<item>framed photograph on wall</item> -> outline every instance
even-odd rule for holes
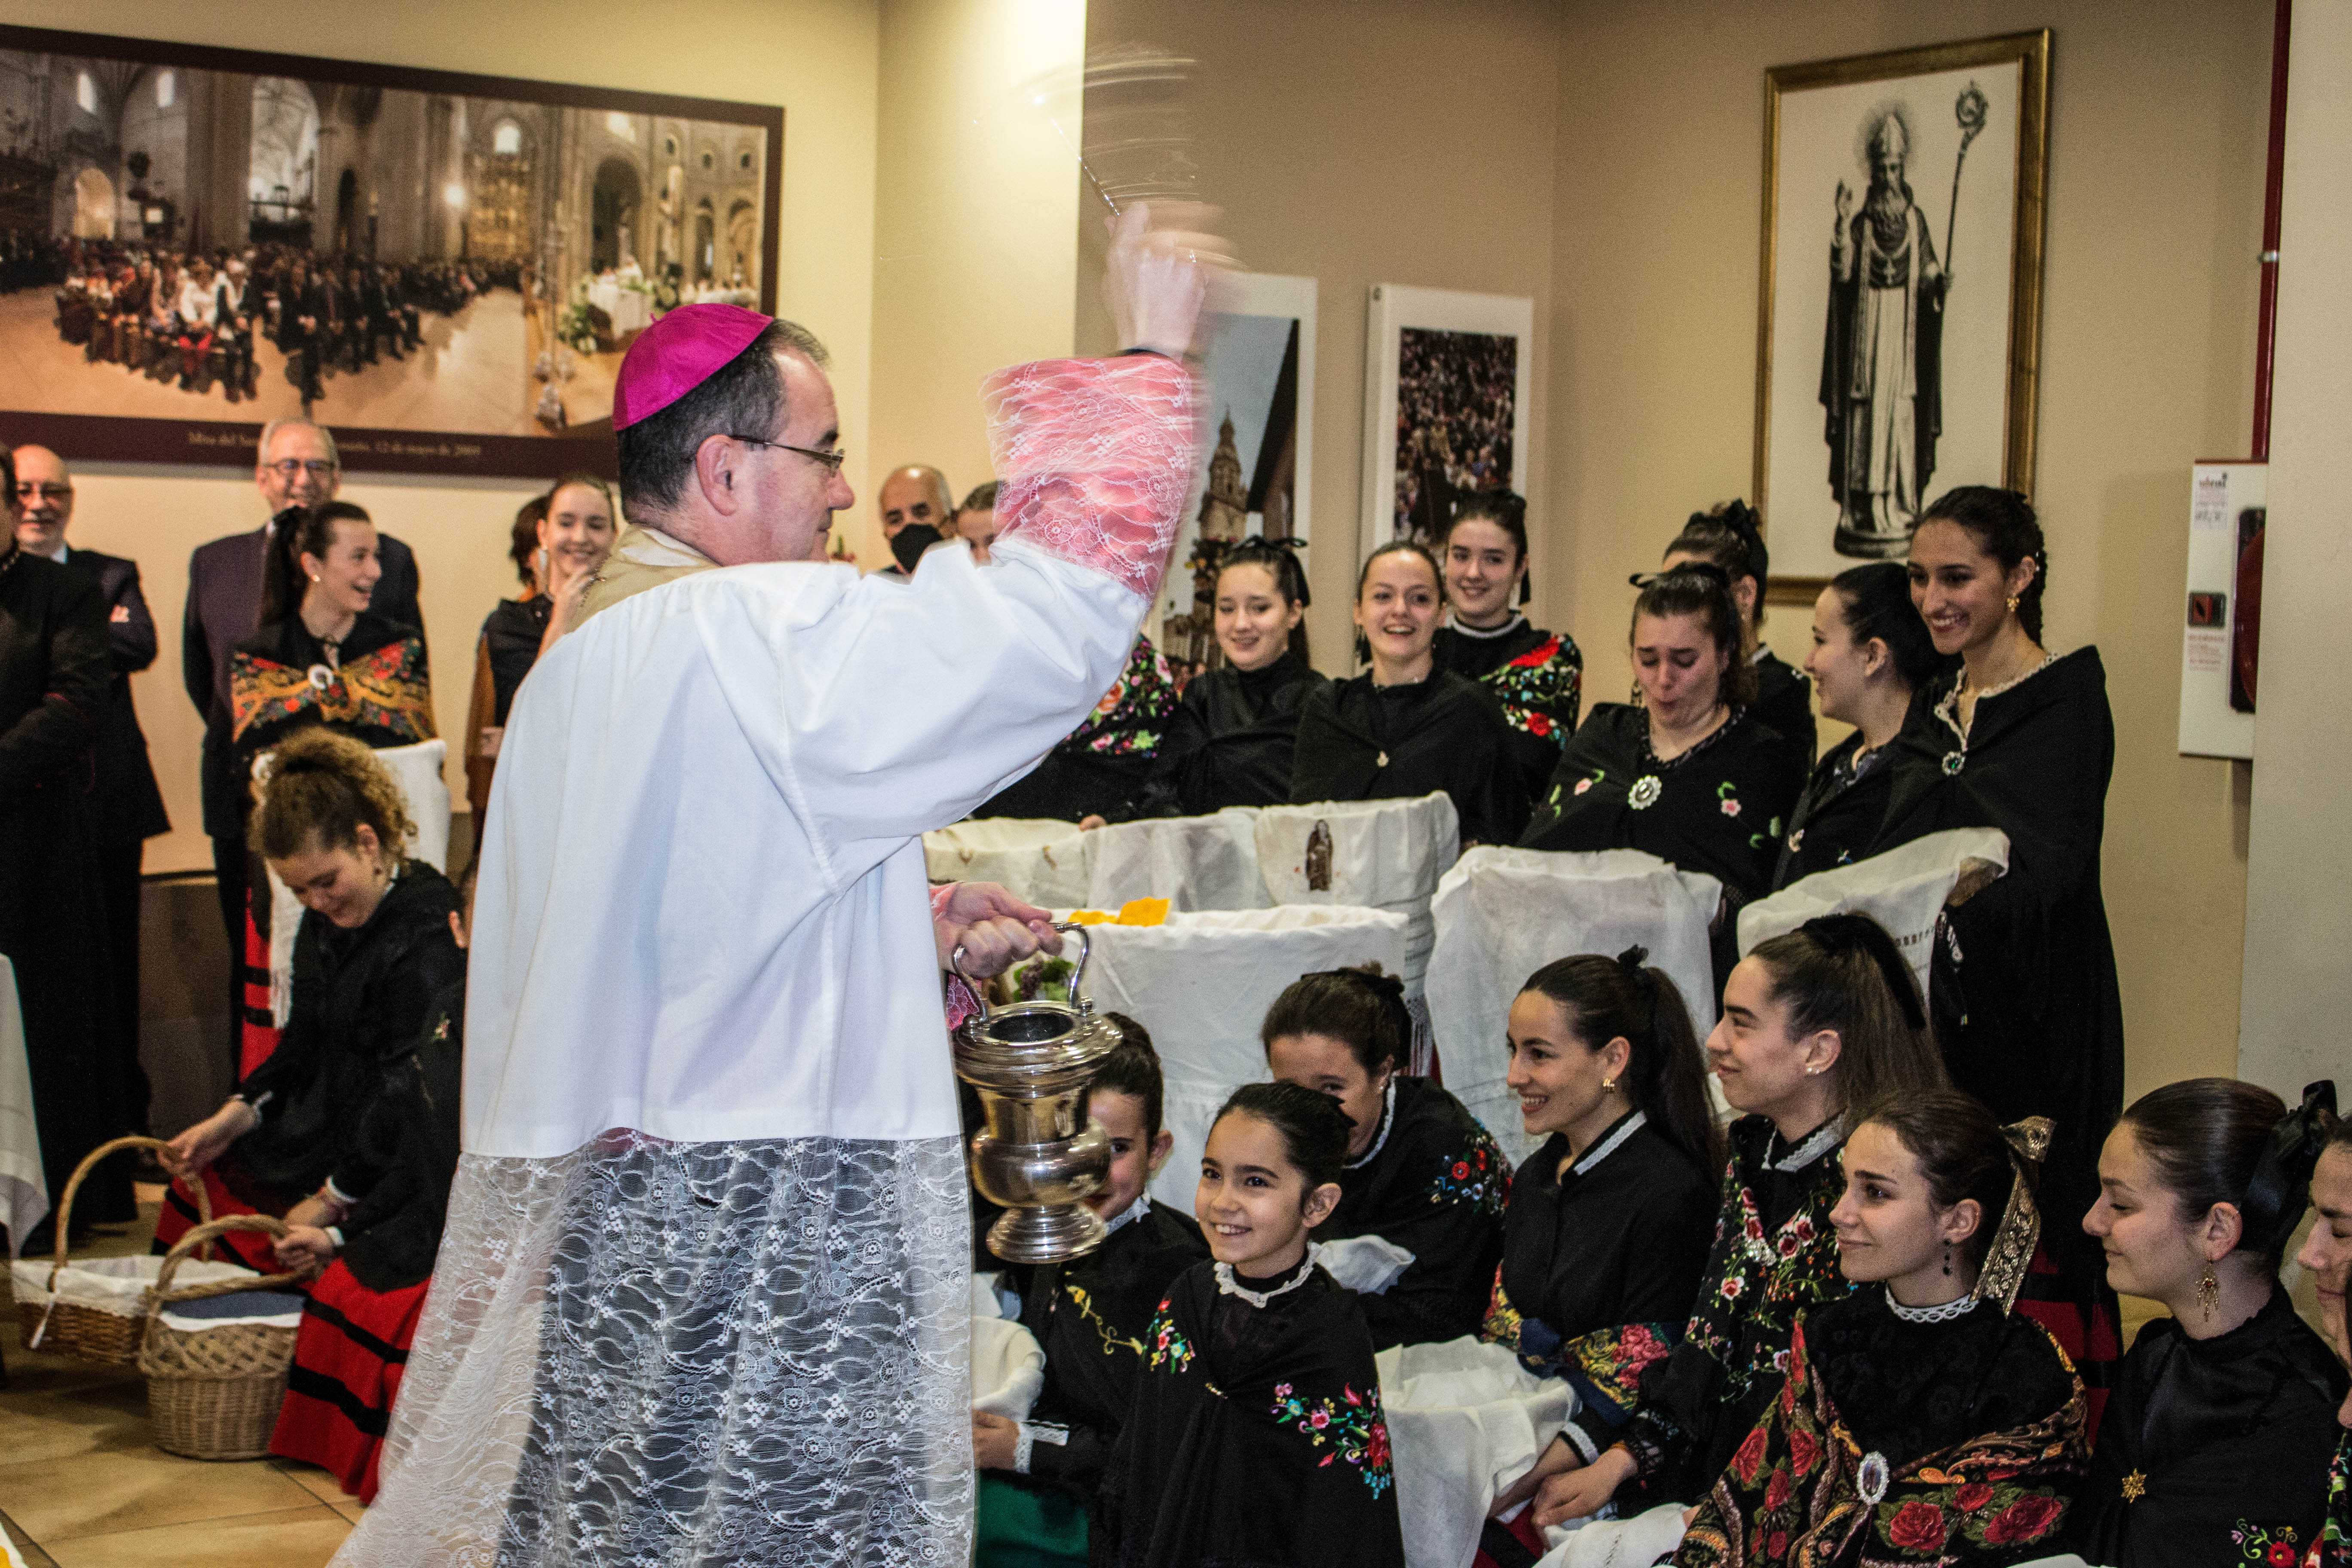
[[[1360,559],[1391,539],[1412,537],[1433,542],[1450,515],[1453,497],[1464,489],[1506,488],[1525,495],[1529,465],[1534,315],[1533,300],[1381,284],[1370,289]]]
[[[1201,371],[1206,416],[1216,438],[1200,452],[1174,556],[1187,570],[1170,573],[1163,587],[1158,646],[1169,658],[1205,670],[1222,662],[1214,638],[1213,604],[1217,562],[1223,548],[1248,535],[1307,541],[1311,510],[1318,280],[1284,275],[1237,274],[1221,285],[1203,332]]]
[[[782,156],[781,108],[0,26],[0,345],[13,370],[0,394],[0,432],[76,458],[251,466],[263,423],[303,412],[332,429],[348,469],[535,477],[612,467],[611,393],[622,353],[653,319],[686,301],[721,299],[773,310]]]
[[[1828,577],[1860,562],[1903,558],[1922,508],[1948,488],[1978,482],[2032,491],[2051,35],[2044,31],[1770,69],[1767,78],[1754,490],[1772,549],[1775,597],[1811,598]]]

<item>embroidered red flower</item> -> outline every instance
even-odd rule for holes
[[[1326,1409],[1317,1409],[1308,1417],[1311,1426],[1318,1429],[1325,1428],[1329,1423],[1329,1414]]]
[[[1955,1493],[1955,1503],[1962,1511],[1974,1512],[1982,1509],[1993,1500],[1996,1489],[1990,1485],[1979,1483],[1961,1485]]]
[[[1578,795],[1585,794],[1592,787],[1595,781],[1589,776],[1579,781],[1575,785],[1572,793]]]
[[[1765,1555],[1769,1560],[1778,1561],[1786,1555],[1788,1544],[1788,1533],[1784,1531],[1775,1531],[1767,1539]]]
[[[1389,1463],[1389,1436],[1384,1422],[1375,1421],[1370,1426],[1366,1444],[1366,1460],[1372,1468],[1383,1468]]]
[[[2278,1541],[2269,1547],[2266,1555],[2270,1568],[2292,1568],[2295,1562],[2295,1553],[2292,1543]]]
[[[1810,1433],[1802,1431],[1791,1431],[1789,1436],[1791,1464],[1796,1477],[1801,1479],[1808,1478],[1819,1462],[1822,1450],[1820,1441]]]
[[[1911,1501],[1899,1508],[1886,1528],[1887,1538],[1893,1543],[1908,1551],[1928,1552],[1941,1549],[1947,1536],[1947,1528],[1941,1510],[1932,1504],[1922,1501]]]
[[[1554,725],[1549,716],[1530,709],[1527,714],[1526,727],[1529,733],[1541,738],[1547,738],[1553,732]]]
[[[1718,1286],[1718,1292],[1726,1300],[1737,1300],[1743,1292],[1745,1282],[1742,1277],[1736,1275],[1731,1275],[1723,1279]]]
[[[1777,1510],[1787,1503],[1794,1489],[1789,1472],[1784,1469],[1776,1469],[1768,1483],[1763,1506],[1768,1510]]]
[[[1733,1458],[1731,1468],[1744,1485],[1752,1483],[1766,1457],[1767,1441],[1764,1430],[1760,1427],[1751,1431]]]
[[[2064,1511],[2064,1503],[2058,1499],[2039,1494],[2021,1497],[1986,1524],[1983,1540],[1990,1545],[2036,1540],[2052,1530]]]
[[[1560,648],[1560,639],[1554,635],[1528,652],[1510,661],[1507,668],[1539,668],[1558,654]]]
[[[1457,1162],[1453,1168],[1453,1174],[1457,1180],[1466,1178],[1469,1173],[1469,1165],[1464,1162]]]
[[[1721,814],[1730,817],[1738,817],[1741,811],[1741,804],[1735,798],[1727,798],[1721,801]]]

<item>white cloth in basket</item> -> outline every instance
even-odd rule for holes
[[[1033,1334],[1018,1321],[974,1313],[971,1336],[973,1408],[1018,1421],[1025,1420],[1042,1391],[1045,1356]]]
[[[1381,1295],[1415,1260],[1414,1253],[1381,1237],[1367,1235],[1328,1242],[1310,1243],[1309,1253],[1338,1283],[1361,1295]]]
[[[1440,792],[1415,799],[1387,799],[1267,807],[1254,825],[1258,864],[1270,903],[1276,905],[1344,905],[1395,910],[1408,921],[1402,972],[1409,994],[1421,995],[1434,939],[1429,905],[1442,878],[1459,856],[1458,817],[1450,797]],[[1328,886],[1320,890],[1309,885],[1308,847],[1318,824],[1327,824],[1331,840]]]
[[[410,745],[375,750],[373,753],[403,792],[406,810],[417,831],[410,847],[412,855],[446,874],[452,799],[444,776],[446,744],[437,738]],[[292,951],[303,908],[272,869],[266,872],[271,893],[270,968],[272,1009],[276,1024],[282,1028],[290,1016]],[[255,778],[264,778],[271,753],[263,753],[255,763]]]
[[[1969,828],[1932,833],[1885,853],[1800,879],[1780,892],[1745,906],[1738,921],[1738,951],[1742,953],[1818,916],[1848,911],[1867,914],[1887,930],[1910,964],[1923,997],[1928,993],[1934,929],[1960,877],[1972,871],[2005,875],[2009,858],[2008,837],[1997,828]]]
[[[1048,908],[1084,907],[1089,898],[1094,835],[1081,833],[1076,824],[1049,819],[980,818],[923,834],[927,877],[931,882],[980,881],[999,883],[1018,897]]]
[[[1564,1379],[1538,1379],[1506,1348],[1465,1337],[1452,1342],[1399,1346],[1378,1353],[1377,1362],[1409,1568],[1468,1568],[1476,1556],[1483,1523],[1496,1496],[1526,1474],[1576,1408],[1575,1395]]]
[[[163,1260],[160,1255],[136,1256],[69,1260],[58,1274],[54,1297],[48,1286],[54,1258],[19,1259],[11,1264],[10,1281],[17,1304],[46,1308],[54,1300],[124,1318],[144,1317],[146,1291],[156,1283]],[[261,1278],[255,1271],[237,1265],[188,1258],[174,1269],[174,1287]]]
[[[42,1162],[30,1080],[28,1058],[11,960],[0,953],[0,1226],[5,1226],[12,1257],[21,1248],[24,1237],[47,1214],[50,1205]]]
[[[1087,907],[1115,911],[1133,899],[1167,898],[1177,911],[1253,910],[1266,908],[1271,901],[1258,867],[1255,830],[1258,807],[1231,807],[1209,816],[1146,819],[1105,826],[1088,835],[1091,859]]]
[[[1509,1007],[1528,976],[1548,963],[1579,953],[1617,954],[1636,943],[1649,950],[1649,963],[1673,978],[1702,1041],[1715,1022],[1714,986],[1707,928],[1721,900],[1721,883],[1708,875],[1680,870],[1658,858],[1633,849],[1570,854],[1481,846],[1463,857],[1445,876],[1432,904],[1435,940],[1427,998],[1447,1086],[1494,1137],[1516,1166],[1537,1144],[1525,1134],[1517,1101],[1504,1081],[1508,1064],[1503,1047]]]
[[[1549,1527],[1542,1532],[1551,1548],[1539,1561],[1537,1568],[1646,1568],[1675,1552],[1685,1533],[1685,1504],[1663,1504],[1627,1520],[1585,1520],[1565,1527]]]
[[[1403,961],[1405,917],[1379,910],[1324,906],[1171,914],[1161,926],[1091,926],[1092,958],[1085,978],[1085,994],[1099,1011],[1123,1012],[1145,1025],[1160,1058],[1165,1084],[1164,1125],[1174,1136],[1173,1152],[1150,1186],[1153,1197],[1191,1214],[1210,1120],[1233,1088],[1269,1078],[1255,1026],[1277,995],[1303,973],[1377,961],[1393,973]]]

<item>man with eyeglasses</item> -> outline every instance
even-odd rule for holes
[[[940,552],[908,584],[884,584],[823,559],[833,514],[853,507],[823,347],[805,329],[729,304],[682,306],[635,340],[613,397],[626,529],[572,628],[541,656],[510,709],[483,847],[469,968],[462,1145],[442,1247],[388,1441],[401,1458],[337,1561],[344,1568],[526,1557],[530,1562],[861,1564],[969,1562],[972,1544],[968,1193],[941,985],[953,954],[978,976],[1057,943],[1045,913],[988,886],[928,887],[921,839],[1028,769],[1092,709],[1119,672],[1166,568],[1199,437],[1188,352],[1214,241],[1154,229],[1141,205],[1129,207],[1109,247],[1110,301],[1129,354],[1014,366],[989,382],[1003,523],[984,574],[961,552]]]
[[[57,561],[97,583],[107,613],[110,679],[107,710],[100,721],[96,752],[96,776],[90,813],[111,952],[128,1131],[146,1132],[151,1086],[139,1062],[139,935],[143,840],[169,830],[170,825],[133,703],[131,676],[153,665],[159,642],[134,561],[71,546],[66,541],[76,493],[65,462],[47,447],[26,445],[14,450],[15,488],[11,500],[16,542],[26,552]]]
[[[229,687],[231,658],[236,645],[257,630],[264,560],[274,521],[255,531],[208,542],[192,553],[183,626],[182,671],[185,691],[206,722],[202,754],[201,795],[205,830],[212,840],[220,906],[231,953],[231,1037],[234,1042],[245,994],[242,963],[248,864],[244,829],[250,795],[236,763]],[[307,419],[284,417],[265,426],[258,448],[256,481],[271,520],[289,508],[318,506],[334,499],[340,489],[341,466],[331,434]],[[380,578],[370,608],[390,620],[425,630],[417,602],[419,581],[414,553],[403,542],[379,531]]]

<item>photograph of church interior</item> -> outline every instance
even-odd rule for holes
[[[0,1],[0,1565],[879,1564],[2352,1568],[2352,936],[2345,605],[2352,602],[2352,0],[593,0],[224,7],[184,0]],[[545,459],[388,471],[384,436],[500,437]],[[177,463],[136,432],[210,431]]]

